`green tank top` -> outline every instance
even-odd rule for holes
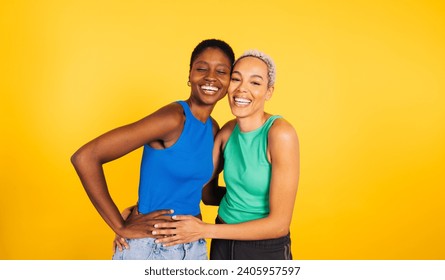
[[[227,191],[220,204],[218,214],[225,222],[231,224],[244,222],[258,219],[266,217],[269,213],[269,193],[271,174],[271,165],[267,158],[268,132],[274,121],[282,116],[275,115],[270,117],[261,127],[249,132],[241,132],[236,124],[233,131],[228,140],[223,153],[224,157],[224,179]]]

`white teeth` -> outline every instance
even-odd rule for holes
[[[201,89],[208,91],[218,91],[218,88],[213,86],[206,85],[202,85],[204,86],[201,86]]]
[[[243,98],[239,98],[235,97],[234,99],[236,103],[243,104],[250,104],[251,102],[250,100]]]

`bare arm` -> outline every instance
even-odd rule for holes
[[[226,192],[226,188],[222,186],[219,186],[219,176],[223,169],[224,164],[223,151],[228,140],[232,132],[236,122],[233,120],[227,123],[220,129],[216,135],[214,144],[213,155],[213,160],[214,170],[212,178],[204,187],[202,193],[202,200],[204,204],[209,205],[213,205],[218,206],[221,200]]]
[[[113,248],[113,253],[115,253],[116,248],[120,251],[122,251],[124,247],[128,250],[129,246],[125,238],[122,237],[116,234],[113,243],[112,250]],[[136,209],[137,205],[133,205],[124,209],[121,214],[122,217],[125,221],[128,217],[132,212],[132,211]]]
[[[175,229],[160,229],[166,226],[161,223],[155,226],[156,228],[155,233],[160,235],[175,234],[175,236],[158,239],[167,246],[187,242],[201,238],[210,238],[244,240],[255,240],[275,238],[281,237],[288,233],[293,211],[298,184],[299,176],[299,146],[297,134],[291,125],[284,120],[276,120],[269,133],[269,152],[272,165],[272,176],[270,186],[270,212],[267,217],[260,219],[237,224],[207,224],[190,216],[176,216],[177,223]]]
[[[183,123],[182,109],[176,104],[170,104],[139,121],[113,130],[102,135],[81,147],[71,158],[72,162],[86,192],[92,203],[104,220],[112,229],[117,234],[124,237],[129,238],[145,237],[151,227],[144,228],[142,223],[138,226],[126,227],[125,222],[111,196],[108,189],[102,165],[121,157],[126,154],[148,143],[152,143],[155,145],[169,145],[169,143],[175,141],[181,132]],[[168,209],[162,212],[162,214],[170,213]]]
[[[214,169],[213,173],[212,178],[204,187],[202,193],[202,200],[204,204],[218,206],[221,200],[225,193],[225,187],[219,186],[219,181],[218,183],[219,175],[222,170],[223,163],[222,150],[222,136],[224,133],[224,128],[217,133],[215,139],[213,151],[213,163]]]
[[[171,216],[166,216],[167,212],[163,210],[154,211],[150,213],[143,215],[138,212],[137,205],[133,205],[124,209],[121,214],[122,217],[125,221],[126,227],[131,227],[135,226],[140,228],[144,228],[146,233],[146,237],[154,237],[151,232],[154,228],[154,224],[161,222],[167,222],[171,221]],[[113,241],[113,253],[115,253],[116,248],[120,251],[122,251],[124,247],[129,250],[129,245],[126,239],[116,234],[115,238]],[[173,212],[168,212],[170,214]]]

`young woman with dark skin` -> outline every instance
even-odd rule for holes
[[[156,242],[162,243],[166,247],[193,241],[202,238],[212,238],[210,259],[218,260],[231,259],[292,259],[289,230],[298,186],[299,174],[299,144],[297,135],[291,124],[279,116],[274,116],[264,111],[265,103],[273,96],[275,77],[275,65],[269,56],[257,51],[248,51],[234,63],[228,94],[231,111],[236,118],[223,126],[215,139],[214,154],[214,166],[219,166],[210,183],[205,186],[203,193],[203,203],[219,206],[216,224],[208,224],[190,215],[176,215],[172,218],[178,222],[168,224],[161,222],[155,224],[153,234],[160,237]],[[226,188],[218,186],[218,175],[223,168]]]
[[[154,223],[171,220],[172,209],[182,209],[182,214],[200,217],[199,208],[202,186],[210,179],[213,167],[212,154],[214,136],[219,129],[218,123],[209,116],[218,101],[226,95],[230,79],[231,69],[234,59],[233,51],[229,45],[220,40],[210,39],[202,42],[194,49],[190,62],[189,79],[188,84],[191,90],[188,100],[171,103],[138,121],[112,130],[85,144],[71,158],[72,163],[90,200],[104,220],[117,235],[125,239],[131,246],[131,250],[115,252],[113,259],[207,259],[205,242],[199,240],[186,246],[184,244],[171,250],[161,248],[155,243],[152,233]],[[131,215],[125,220],[109,193],[102,165],[119,158],[143,146],[144,154],[142,159],[138,206],[135,214]],[[207,146],[199,150],[202,139],[207,139]],[[176,163],[182,166],[170,166]],[[172,173],[161,173],[166,170]]]

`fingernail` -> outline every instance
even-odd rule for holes
[[[152,234],[155,235],[158,233],[156,231],[152,231]]]
[[[170,213],[174,213],[174,210],[172,209],[171,208]]]
[[[156,224],[155,223],[154,228],[158,228],[158,224]]]
[[[178,216],[174,215],[173,214],[172,219],[176,219],[177,217]]]

